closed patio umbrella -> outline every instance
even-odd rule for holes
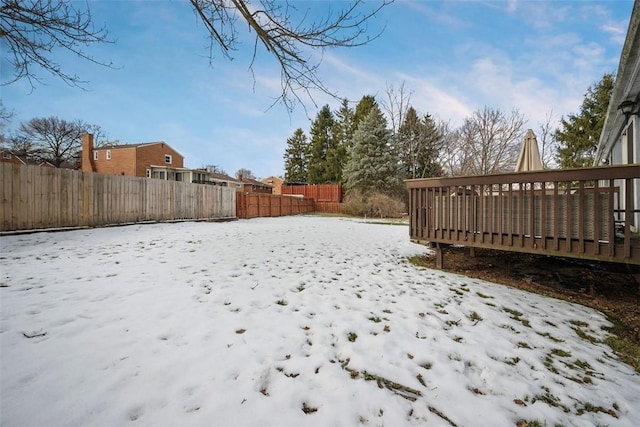
[[[538,170],[543,170],[543,167],[535,134],[530,128],[525,135],[524,140],[518,159],[515,170],[517,172],[533,171]]]

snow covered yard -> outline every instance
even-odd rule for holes
[[[515,426],[518,420],[536,420],[549,426],[640,426],[640,378],[602,343],[606,318],[592,309],[489,283],[412,266],[405,258],[426,250],[409,242],[406,227],[365,223],[356,220],[302,216],[220,223],[159,224],[2,237],[0,241],[1,353],[1,426],[301,426],[389,426],[412,425],[455,426]]]

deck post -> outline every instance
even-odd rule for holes
[[[443,247],[444,245],[438,242],[437,241],[435,250],[436,252],[436,266],[439,270],[444,268],[443,259]]]

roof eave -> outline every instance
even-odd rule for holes
[[[613,90],[608,107],[607,114],[594,160],[594,166],[600,165],[608,156],[615,143],[619,138],[623,128],[626,123],[626,118],[618,108],[622,101],[627,100],[640,101],[640,33],[638,32],[640,23],[640,2],[636,1],[633,7],[626,38],[621,54],[620,61]]]

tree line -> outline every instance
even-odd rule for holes
[[[403,179],[431,176],[498,172],[510,166],[517,151],[514,146],[522,132],[525,121],[518,111],[505,112],[488,107],[476,111],[458,128],[452,129],[450,123],[419,112],[410,106],[410,95],[402,84],[398,89],[387,87],[386,98],[378,104],[373,96],[364,96],[353,110],[346,100],[335,113],[327,105],[320,110],[307,137],[300,127],[288,141],[285,156],[285,177],[288,181],[344,183],[348,189],[367,191],[374,189],[389,194],[398,193]],[[308,50],[322,51],[327,48],[360,46],[380,36],[381,32],[371,34],[366,26],[391,0],[380,0],[374,4],[360,0],[342,4],[338,10],[328,6],[325,16],[315,20],[310,19],[311,14],[301,13],[292,3],[264,1],[254,3],[244,0],[221,2],[214,0],[191,0],[190,5],[210,42],[210,61],[217,46],[227,59],[241,44],[238,32],[243,22],[254,39],[248,49],[264,49],[276,59],[281,71],[282,92],[276,101],[291,109],[302,100],[299,96],[317,90],[335,96],[317,76],[319,62],[313,62]],[[7,48],[7,60],[14,73],[3,85],[26,79],[34,89],[43,70],[73,86],[80,86],[87,82],[63,68],[53,60],[52,51],[71,52],[87,61],[110,67],[111,62],[95,58],[85,49],[95,44],[112,43],[105,26],[95,27],[89,7],[66,0],[4,0],[0,9],[0,39]],[[605,74],[601,81],[589,87],[579,112],[561,119],[560,128],[552,129],[552,113],[540,127],[543,163],[554,161],[561,168],[587,166],[591,164],[604,120],[613,83],[613,74]],[[16,134],[7,136],[0,132],[2,146],[18,152],[35,154],[57,166],[77,156],[82,131],[92,131],[100,144],[101,127],[78,120],[69,121],[53,117],[36,118],[21,124]],[[12,116],[0,105],[0,131]]]
[[[403,181],[407,179],[441,176],[479,175],[513,171],[525,131],[526,119],[517,109],[507,112],[487,106],[475,111],[455,129],[450,123],[431,114],[418,112],[411,104],[410,94],[402,83],[398,88],[387,86],[384,100],[379,101],[372,95],[364,95],[353,108],[348,100],[344,99],[337,110],[332,110],[329,105],[323,106],[316,115],[308,132],[299,127],[287,140],[284,156],[285,181],[311,184],[334,183],[343,184],[347,192],[362,196],[381,194],[390,198],[401,199],[405,196]],[[591,166],[606,114],[614,82],[613,74],[608,73],[588,88],[579,112],[562,118],[558,128],[552,129],[553,116],[548,114],[545,122],[538,124],[537,131],[543,164],[547,167],[571,168]]]
[[[375,190],[393,196],[403,194],[402,180],[445,175],[476,175],[512,170],[521,142],[525,119],[516,109],[508,113],[488,107],[477,110],[463,121],[462,125],[454,129],[450,123],[427,113],[419,113],[410,103],[410,95],[402,84],[399,88],[387,87],[385,99],[379,103],[373,95],[364,95],[353,108],[345,98],[334,112],[327,104],[321,108],[312,123],[308,134],[300,127],[288,139],[284,155],[285,181],[311,183],[342,183],[347,190],[356,189],[366,193]],[[588,88],[578,112],[561,118],[559,128],[553,129],[550,114],[545,123],[540,123],[537,134],[545,167],[571,168],[591,166],[606,114],[614,82],[613,74],[604,74],[602,79]],[[77,162],[83,133],[93,133],[96,146],[120,143],[107,140],[105,129],[79,119],[67,120],[56,117],[37,117],[20,123],[15,132],[5,134],[4,129],[14,115],[0,101],[0,147],[11,151],[15,154],[50,163],[55,166]],[[254,177],[250,170],[243,170],[242,176]]]
[[[93,133],[95,147],[103,147],[109,145],[121,145],[120,140],[107,140],[106,133],[101,126],[88,123],[82,120],[64,120],[55,116],[34,118],[19,124],[17,130],[8,135],[4,133],[4,128],[13,116],[13,112],[7,111],[0,99],[0,149],[7,150],[23,159],[38,163],[47,162],[55,167],[79,168],[83,133]],[[235,178],[257,179],[250,169],[240,168],[235,174]],[[226,171],[217,165],[205,165],[201,168],[211,173],[228,175]]]
[[[113,143],[118,141],[107,141],[105,132],[99,125],[91,124],[79,119],[73,120],[62,119],[55,116],[45,117],[37,117],[20,123],[16,131],[5,135],[4,128],[12,117],[12,113],[7,111],[0,102],[0,148],[9,151],[13,154],[35,162],[47,162],[56,167],[68,167],[75,168],[79,164],[81,148],[82,134],[87,133],[93,134],[97,146]]]

